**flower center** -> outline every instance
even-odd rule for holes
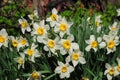
[[[36,71],[32,73],[32,78],[34,79],[38,79],[39,77],[38,71],[37,73]]]
[[[15,40],[13,40],[12,43],[13,46],[16,47],[18,46],[18,42]]]
[[[25,45],[27,43],[26,39],[22,39],[21,41],[22,45]]]
[[[21,58],[19,58],[18,61],[19,64],[23,64],[23,59]]]
[[[51,49],[52,48],[55,46],[55,42],[53,40],[49,40],[51,41],[48,41],[48,45]]]
[[[67,40],[63,42],[62,46],[66,49],[70,49],[71,45],[70,41],[68,40]]]
[[[5,37],[4,36],[0,36],[0,43],[4,43],[5,41]]]
[[[30,49],[28,49],[27,54],[28,52],[28,56],[32,56],[34,53],[34,51]]]
[[[110,41],[109,41],[107,45],[108,47],[108,48],[112,49],[115,45],[114,41],[112,40]]]
[[[111,27],[111,30],[114,31],[116,30],[116,27]]]
[[[44,33],[44,28],[38,28],[37,31],[39,35],[43,35]]]
[[[67,25],[65,24],[60,24],[60,30],[62,31],[66,31],[67,29]]]
[[[117,66],[117,69],[119,73],[120,71],[120,66]]]
[[[114,73],[114,69],[112,69],[114,68],[110,69],[108,73],[111,75],[115,74]]]
[[[98,28],[100,25],[101,24],[97,21],[96,20],[95,24]]]
[[[67,72],[67,67],[65,66],[63,66],[61,70],[63,73]]]
[[[27,24],[24,20],[21,24],[21,25],[24,29],[27,25]]]
[[[52,14],[51,17],[51,18],[54,22],[57,18],[57,15],[56,14]]]
[[[97,41],[92,41],[91,44],[92,48],[96,48],[98,45]]]
[[[79,59],[79,54],[77,53],[73,53],[72,55],[72,59],[76,61]]]

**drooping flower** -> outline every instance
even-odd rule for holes
[[[36,47],[38,46],[33,43],[30,48],[27,49],[23,52],[28,55],[28,59],[33,62],[35,62],[35,57],[40,57],[40,54],[36,48],[38,48]]]
[[[65,78],[69,78],[70,77],[70,73],[74,71],[74,67],[73,67],[69,64],[68,63],[64,64],[64,63],[58,61],[58,65],[55,69],[55,73],[60,74],[60,78],[62,79]]]
[[[104,75],[107,75],[107,79],[110,80],[112,80],[112,78],[114,75],[115,71],[114,66],[113,68],[110,64],[106,63],[105,66],[107,68],[104,73]]]
[[[8,47],[8,35],[6,31],[6,29],[1,29],[0,32],[0,49],[3,44],[5,47]]]
[[[13,59],[18,63],[18,69],[20,69],[21,65],[23,69],[24,68],[25,58],[25,54],[23,53],[19,53],[20,55],[21,56]]]
[[[99,16],[95,16],[95,24],[97,28],[97,30],[98,34],[101,30],[102,25],[101,27],[101,22],[102,22],[100,18],[101,18],[101,15],[97,15]]]
[[[22,18],[18,20],[20,25],[21,25],[21,30],[24,35],[25,31],[25,30],[29,32],[31,31],[31,29],[27,21],[27,20],[22,17]]]

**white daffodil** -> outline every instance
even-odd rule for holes
[[[120,16],[120,9],[117,9],[117,16]]]
[[[68,64],[69,63],[64,64],[64,63],[58,61],[58,65],[60,65],[55,68],[55,73],[60,74],[60,78],[62,79],[65,78],[69,78],[70,77],[70,73],[74,71],[74,67]]]
[[[6,31],[6,29],[1,29],[0,32],[0,49],[3,44],[5,47],[8,47],[8,35]]]
[[[39,72],[35,71],[33,71],[31,75],[30,73],[30,77],[26,80],[41,80],[41,74]]]
[[[79,50],[79,45],[76,43],[71,41],[75,40],[74,39],[74,37],[75,36],[71,35],[66,38],[68,39],[61,39],[59,43],[60,46],[58,46],[60,50],[60,53],[63,55],[67,54],[67,52],[70,53],[72,53],[74,49],[75,50]]]
[[[82,56],[84,56],[83,52],[79,51],[81,50],[76,50],[78,51],[75,51],[70,54],[69,55],[66,59],[66,62],[68,62],[72,60],[72,62],[74,66],[74,67],[78,65],[78,63],[85,64],[86,62],[85,58]]]
[[[35,58],[34,60],[35,57],[40,57],[40,54],[36,48],[38,46],[33,43],[31,46],[32,47],[27,49],[23,52],[28,55],[28,59],[33,62],[35,62]]]
[[[108,54],[112,52],[116,51],[116,46],[119,45],[119,37],[117,36],[104,35],[103,38],[104,39],[106,43],[107,53]]]
[[[118,64],[119,65],[115,66],[115,71],[114,76],[118,76],[120,73],[120,58],[117,58],[117,62]]]
[[[85,42],[89,45],[84,49],[89,52],[91,50],[89,49],[94,49],[95,53],[97,51],[99,43],[97,42],[100,42],[96,40],[94,35],[91,35],[89,40],[85,40]],[[99,40],[99,39],[98,38],[98,40]]]
[[[45,37],[46,39],[47,37],[47,30],[49,30],[49,26],[47,25],[45,25],[45,21],[43,20],[39,22],[41,23],[40,24],[36,23],[33,24],[33,28],[34,28],[32,32],[31,33],[32,36],[36,35],[37,37],[37,41],[41,43],[43,43]]]
[[[101,27],[101,22],[102,22],[100,18],[101,18],[101,15],[97,15],[99,16],[95,16],[95,24],[97,28],[97,30],[98,34],[101,30],[102,25]]]
[[[28,42],[26,38],[23,38],[21,35],[20,37],[18,47],[21,47],[28,46]]]
[[[10,36],[10,41],[11,39],[12,45],[13,47],[17,48],[18,52],[19,50],[19,46],[18,48],[19,41],[18,37]]]
[[[48,39],[45,41],[44,42],[45,45],[44,48],[45,51],[50,51],[54,54],[57,55],[56,49],[57,50],[58,49],[57,46],[58,48],[57,44],[59,40],[59,38],[57,36],[54,40],[50,39]]]
[[[22,17],[22,18],[18,20],[19,22],[20,25],[21,23],[21,30],[24,35],[25,31],[25,30],[29,32],[31,31],[31,29],[27,21],[27,20]]]
[[[34,20],[34,18],[39,18],[38,13],[38,11],[36,10],[34,10],[33,14],[30,14],[28,15],[29,19]]]
[[[114,66],[113,68],[110,64],[106,63],[105,66],[107,68],[104,73],[104,75],[107,75],[107,79],[110,80],[112,80],[112,78],[114,75],[115,71]]]
[[[25,58],[25,54],[23,53],[19,53],[20,55],[21,56],[13,59],[18,63],[18,69],[20,69],[21,65],[23,69],[24,68]]]
[[[69,36],[70,32],[70,28],[72,24],[73,23],[68,23],[65,18],[62,18],[61,22],[60,20],[59,23],[58,22],[54,28],[55,33],[59,33],[60,37],[62,38],[66,32]]]
[[[54,8],[52,9],[52,13],[50,17],[45,20],[49,22],[50,22],[51,27],[54,27],[56,25],[56,21],[58,21],[58,17],[60,16],[57,15],[58,11]]]
[[[115,21],[112,26],[109,26],[110,31],[109,34],[109,35],[114,36],[116,36],[119,28],[118,25],[117,21],[116,23]]]
[[[90,79],[86,77],[82,77],[82,80],[88,80]]]

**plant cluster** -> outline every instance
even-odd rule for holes
[[[114,21],[113,23],[106,27],[103,25],[103,21],[101,19],[101,15],[96,14],[90,17],[89,17],[87,13],[85,14],[85,9],[81,9],[84,10],[84,15],[85,16],[81,15],[80,9],[77,10],[73,19],[67,18],[67,19],[64,17],[58,14],[57,10],[54,7],[52,10],[52,14],[44,20],[40,19],[36,10],[35,10],[33,14],[29,14],[27,19],[26,20],[23,16],[17,21],[19,22],[21,31],[17,33],[20,35],[14,36],[10,34],[12,33],[8,33],[6,29],[2,28],[0,31],[0,57],[1,55],[0,62],[0,79],[2,80],[7,79],[12,80],[16,79],[19,80],[27,80],[25,79],[32,80],[61,80],[59,79],[68,80],[104,80],[108,79],[109,80],[120,79],[120,53],[119,55],[120,49],[120,38],[119,40],[120,32],[120,25],[119,20]],[[117,16],[120,16],[120,11],[119,9],[117,10],[118,14]],[[70,19],[70,22],[68,22],[68,19]],[[70,14],[68,10],[68,15]],[[116,61],[117,58],[117,63]]]

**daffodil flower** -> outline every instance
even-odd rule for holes
[[[60,20],[59,23],[58,22],[54,28],[54,32],[57,33],[59,33],[60,37],[62,38],[66,32],[69,36],[70,32],[70,28],[72,24],[72,22],[70,23],[67,22],[65,18],[62,18],[61,22]]]
[[[107,68],[104,73],[104,75],[107,75],[107,79],[109,80],[113,80],[112,79],[114,75],[115,71],[114,66],[113,68],[110,64],[106,63],[105,66]]]
[[[31,75],[30,73],[30,77],[26,80],[41,80],[41,74],[37,71],[33,71]]]
[[[25,34],[25,30],[29,32],[31,31],[31,29],[27,21],[27,20],[22,17],[22,18],[18,20],[20,25],[21,25],[21,30],[23,34]]]
[[[104,35],[103,38],[104,39],[106,43],[107,53],[108,54],[112,52],[116,51],[116,46],[119,45],[119,37],[117,36]]]
[[[71,35],[66,38],[68,39],[62,39],[58,42],[59,46],[58,46],[60,50],[60,53],[63,55],[67,54],[67,52],[70,53],[72,53],[74,49],[75,50],[79,50],[79,45],[76,43],[71,41],[75,40],[74,39],[74,37],[75,36]]]
[[[0,32],[0,49],[3,44],[5,47],[8,47],[8,35],[6,31],[6,29],[1,29]]]
[[[21,65],[23,69],[24,68],[25,58],[25,54],[23,53],[19,53],[20,55],[21,56],[13,59],[18,63],[18,69],[20,69]]]
[[[34,43],[30,46],[32,47],[27,49],[23,52],[28,55],[28,59],[33,62],[35,62],[35,57],[40,57],[40,54],[36,48],[37,48],[37,44],[36,46]]]
[[[46,26],[44,20],[43,20],[41,21],[39,22],[41,23],[34,23],[33,26],[34,29],[33,30],[31,33],[32,36],[37,36],[37,42],[42,43],[43,43],[44,39],[47,38],[47,30],[49,30],[49,26],[47,24]]]
[[[50,22],[51,27],[54,27],[56,24],[58,20],[58,16],[59,17],[57,14],[58,12],[54,7],[52,10],[52,13],[50,17],[45,20],[48,22]]]
[[[66,62],[72,61],[74,67],[75,67],[79,64],[77,63],[85,64],[86,62],[85,58],[82,56],[84,56],[83,52],[79,51],[81,50],[76,50],[78,51],[75,51],[70,54],[69,55],[66,59]]]
[[[64,63],[58,61],[58,65],[55,69],[54,72],[58,74],[60,74],[60,78],[62,79],[65,78],[69,78],[70,77],[70,73],[74,71],[74,67],[68,64],[69,63],[64,64]]]

